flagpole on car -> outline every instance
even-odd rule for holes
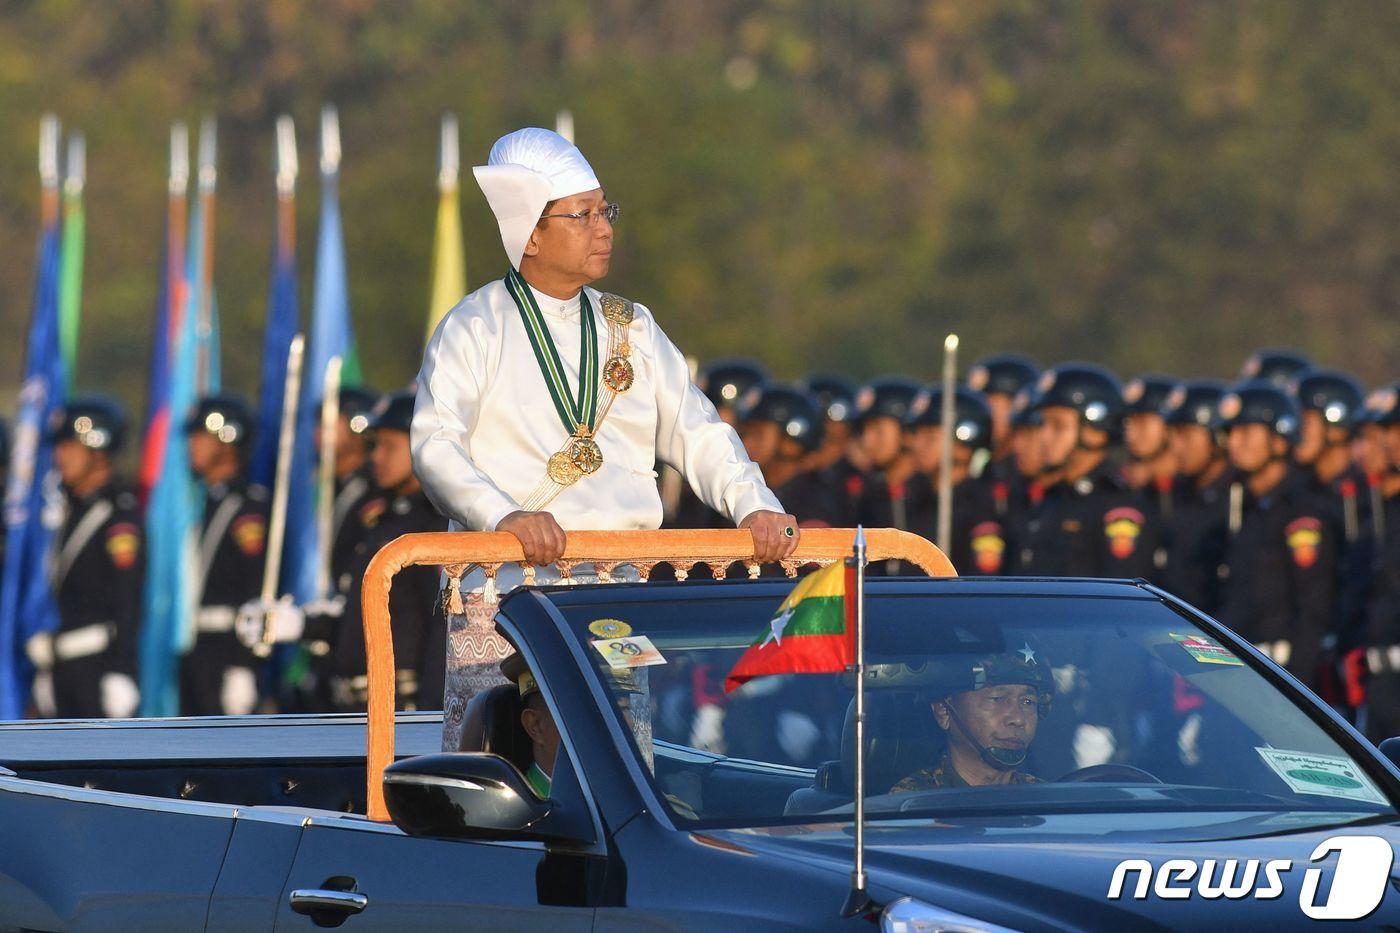
[[[846,559],[854,562],[855,578],[854,610],[855,660],[855,709],[854,842],[854,865],[851,877],[851,888],[841,914],[848,917],[867,912],[873,905],[866,891],[867,881],[864,856],[865,824],[865,782],[866,770],[864,600],[867,547],[863,526],[857,526],[852,557]]]

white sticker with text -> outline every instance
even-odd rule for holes
[[[1298,752],[1256,746],[1256,750],[1273,771],[1296,793],[1325,796],[1379,804],[1387,803],[1385,798],[1366,775],[1349,759],[1344,757]]]
[[[668,663],[647,636],[635,636],[593,640],[592,644],[599,652],[613,669],[627,669]]]

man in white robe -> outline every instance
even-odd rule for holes
[[[663,517],[655,470],[658,459],[677,468],[704,502],[752,533],[757,558],[767,562],[789,556],[800,540],[796,520],[782,508],[735,434],[692,381],[684,358],[646,307],[607,296],[612,311],[626,307],[626,315],[605,315],[605,294],[588,286],[608,273],[616,211],[578,148],[551,131],[529,127],[502,137],[492,148],[487,165],[473,170],[499,223],[511,271],[471,293],[444,317],[428,344],[419,376],[411,439],[414,468],[428,497],[457,529],[508,531],[520,539],[529,562],[548,566],[562,555],[568,530],[656,529]],[[626,360],[629,378],[601,379],[619,354]],[[583,471],[569,466],[550,480],[551,457],[583,464]],[[580,457],[570,439],[592,442],[592,454]],[[582,353],[586,342],[597,342],[591,359]],[[584,410],[591,395],[596,408]]]

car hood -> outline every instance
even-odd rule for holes
[[[1310,862],[1314,850],[1326,839],[1341,836],[1380,836],[1393,846],[1400,841],[1400,820],[1347,825],[1358,813],[1130,813],[928,819],[869,823],[866,835],[866,859],[872,896],[881,904],[906,895],[974,917],[1016,928],[1215,928],[1278,923],[1291,927],[1312,922],[1299,906],[1309,868],[1321,873],[1314,902],[1326,905],[1340,858],[1336,854]],[[814,824],[710,832],[757,855],[806,862],[811,868],[850,878],[852,853],[851,824]],[[1143,900],[1134,897],[1140,872],[1126,870],[1122,896],[1111,901],[1108,895],[1118,864],[1131,859],[1146,860],[1154,871],[1171,859],[1192,860],[1199,867],[1203,860],[1214,859],[1216,882],[1227,858],[1239,860],[1240,880],[1250,859],[1259,860],[1256,883],[1240,897],[1206,899],[1196,887],[1199,877],[1178,880],[1167,888],[1190,889],[1187,897],[1163,899],[1149,887]],[[1380,907],[1367,918],[1367,925],[1400,925],[1400,892],[1388,883]],[[1268,887],[1264,862],[1287,859],[1289,866],[1277,866],[1283,894],[1267,899],[1255,896]]]

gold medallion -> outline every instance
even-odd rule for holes
[[[570,486],[579,480],[583,474],[568,452],[560,451],[550,457],[547,464],[547,471],[550,479],[557,484],[564,486]]]
[[[608,360],[603,369],[603,380],[607,387],[617,393],[624,393],[633,385],[635,374],[632,364],[625,358],[621,356],[615,356]]]
[[[584,435],[575,435],[566,450],[567,457],[580,475],[590,475],[596,472],[603,463],[603,455],[597,443],[591,437]]]
[[[630,343],[624,339],[620,343],[617,348],[616,354],[624,359],[630,357],[631,349]]]
[[[601,298],[602,311],[605,319],[614,323],[625,325],[630,324],[634,317],[634,310],[631,303],[617,295],[609,294],[603,294]]]

